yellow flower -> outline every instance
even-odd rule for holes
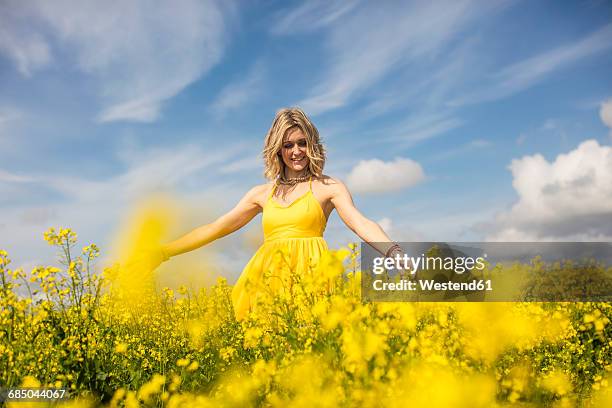
[[[346,257],[350,255],[350,251],[346,249],[342,249],[337,251],[327,251],[322,254],[317,267],[317,275],[325,279],[333,279],[342,274],[344,270],[343,262]]]
[[[235,350],[234,348],[230,346],[231,347],[225,347],[220,349],[219,351],[220,355],[225,361],[229,361],[234,354],[235,354]]]
[[[245,332],[244,345],[245,348],[257,347],[260,338],[261,338],[263,334],[263,330],[261,328],[257,327],[251,327]]]
[[[567,374],[557,370],[555,370],[547,375],[542,382],[543,387],[549,391],[554,393],[559,396],[563,396],[569,393],[572,389],[571,383]]]
[[[115,352],[121,354],[126,352],[128,348],[128,346],[126,343],[122,342],[123,343],[118,343],[115,348]]]
[[[128,391],[128,392],[125,399],[125,407],[128,408],[140,408],[140,404],[137,399],[134,391]]]
[[[178,389],[181,383],[181,377],[176,374],[173,374],[171,380],[171,382],[168,388],[170,392],[176,392]]]
[[[116,390],[109,404],[110,408],[115,408],[119,406],[119,401],[123,400],[126,395],[126,391],[123,387]]]
[[[22,384],[20,384],[24,387],[31,387],[35,388],[36,387],[40,387],[41,384],[40,383],[35,377],[31,376],[24,376],[22,380]]]
[[[165,383],[166,377],[158,374],[154,374],[152,378],[147,382],[141,386],[138,392],[138,398],[146,402],[149,402],[152,395],[160,392],[162,387]]]

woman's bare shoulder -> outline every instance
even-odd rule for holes
[[[321,185],[328,186],[338,186],[344,184],[339,178],[330,176],[331,175],[324,174],[320,176],[322,177],[317,177],[317,183],[318,181]]]
[[[346,188],[343,182],[338,178],[323,174],[315,180],[326,190],[331,191],[336,191],[340,189],[344,189]]]
[[[254,202],[261,203],[265,202],[266,197],[271,191],[275,183],[272,182],[256,185],[249,190],[246,195]]]

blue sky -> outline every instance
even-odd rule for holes
[[[8,250],[16,266],[30,267],[52,258],[41,237],[49,226],[70,226],[78,232],[83,245],[94,241],[106,249],[134,201],[151,191],[170,190],[186,205],[180,231],[206,223],[230,209],[251,186],[264,182],[260,156],[264,136],[278,108],[300,105],[316,123],[329,152],[326,173],[346,181],[361,212],[383,226],[393,239],[463,241],[498,240],[611,240],[612,224],[612,3],[608,1],[534,1],[340,2],[228,1],[129,2],[22,2],[8,0],[0,4],[0,246]],[[235,278],[258,242],[262,222],[258,216],[246,229],[211,246],[229,279]],[[339,246],[357,238],[333,213],[325,236],[331,246]]]

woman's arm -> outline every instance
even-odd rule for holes
[[[335,183],[332,186],[332,196],[331,200],[340,217],[347,226],[364,241],[369,243],[375,249],[382,254],[386,255],[388,250],[395,245],[377,223],[363,216],[359,210],[355,207],[350,192],[342,182],[334,179]]]
[[[166,259],[170,257],[194,250],[239,229],[245,225],[257,215],[262,210],[256,198],[267,187],[264,185],[255,187],[245,194],[245,195],[234,208],[211,223],[199,227],[176,240],[162,246],[162,251]]]

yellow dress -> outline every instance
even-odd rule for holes
[[[317,264],[321,256],[328,248],[323,236],[327,221],[322,208],[312,191],[312,177],[309,181],[309,190],[303,195],[295,200],[289,206],[283,206],[272,198],[278,184],[275,184],[264,205],[262,219],[264,238],[264,242],[247,264],[232,291],[232,300],[236,318],[242,320],[254,305],[256,293],[251,289],[263,283],[266,274],[266,288],[274,292],[280,290],[290,279],[292,273],[303,274],[308,272],[309,268]],[[278,262],[282,262],[289,268],[278,268]]]

